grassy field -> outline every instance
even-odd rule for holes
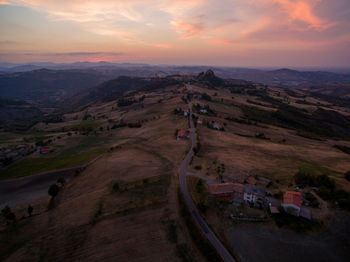
[[[7,250],[4,259],[11,261],[23,259],[27,261],[135,261],[167,261],[171,262],[190,261],[205,261],[196,257],[197,250],[193,248],[178,219],[174,179],[172,175],[176,172],[188,147],[188,141],[177,141],[174,136],[175,129],[187,126],[186,118],[177,118],[171,114],[164,114],[160,117],[152,118],[140,128],[123,128],[107,131],[105,137],[84,137],[74,135],[53,141],[61,145],[51,157],[42,157],[49,162],[49,158],[69,160],[69,155],[80,151],[91,150],[101,147],[114,148],[90,165],[80,174],[68,182],[58,196],[59,201],[55,209],[19,222],[23,227],[18,229],[18,233],[11,235],[10,242],[7,235],[0,234],[0,253]],[[126,121],[145,119],[143,115],[148,108],[142,110],[130,111],[124,115]],[[174,105],[167,103],[160,103],[153,107],[163,112],[168,112]],[[172,234],[176,234],[176,240],[169,240],[169,225],[172,225]],[[111,191],[111,186],[117,182],[120,186],[120,190]],[[15,211],[18,217],[22,216],[21,212]],[[40,212],[38,207],[34,206],[35,212]],[[180,99],[169,102],[177,104]],[[45,205],[40,210],[47,210]],[[39,235],[34,239],[28,237]],[[27,205],[22,211],[26,212]],[[27,167],[22,166],[22,171]],[[10,248],[17,245],[16,249]]]
[[[94,150],[100,150],[101,148],[105,148],[109,146],[111,142],[118,140],[114,137],[98,136],[84,136],[80,137],[73,137],[67,138],[64,142],[64,147],[65,147],[62,151],[58,152],[58,156],[65,156],[83,153]]]
[[[99,126],[103,123],[102,122],[96,121],[84,121],[79,124],[72,126],[71,129],[77,131],[90,131]]]
[[[17,178],[43,172],[51,170],[59,169],[68,167],[81,165],[102,153],[105,152],[105,148],[97,151],[82,154],[72,155],[54,157],[32,158],[27,158],[20,161],[12,165],[8,168],[0,172],[0,180],[3,179]]]

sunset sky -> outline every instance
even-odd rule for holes
[[[131,0],[103,0],[93,1],[71,0],[0,0],[0,61],[15,62],[41,62],[45,61],[60,62],[91,61],[138,62],[157,64],[215,65],[232,66],[306,66],[337,67],[350,66],[350,0]]]

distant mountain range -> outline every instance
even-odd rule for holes
[[[209,75],[200,75],[197,77],[213,78],[215,73],[215,79],[211,79],[212,85],[220,84],[221,79],[238,79],[261,83],[268,85],[292,88],[298,88],[333,96],[350,97],[350,74],[343,74],[319,71],[300,71],[288,69],[266,70],[243,68],[195,66],[179,66],[157,65],[100,62],[96,63],[86,62],[78,62],[70,64],[43,63],[23,64],[0,63],[0,98],[29,100],[37,102],[46,103],[60,102],[82,92],[86,89],[96,87],[107,81],[118,78],[119,76],[140,77],[148,78],[153,77],[163,77],[171,75],[197,75],[201,72],[209,72]]]

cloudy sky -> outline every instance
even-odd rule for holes
[[[94,1],[72,0],[0,0],[0,61],[19,62],[51,61],[58,62],[92,61],[141,62],[156,64],[191,64],[235,66],[350,66],[350,0],[98,0]]]

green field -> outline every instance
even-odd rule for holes
[[[99,149],[101,150],[81,154],[52,157],[30,158],[26,158],[10,166],[6,169],[0,172],[0,180],[21,177],[39,173],[47,171],[52,170],[70,167],[82,165],[83,164],[106,151],[105,149]]]
[[[102,122],[96,121],[83,121],[81,123],[71,127],[72,130],[77,131],[93,131],[94,128],[96,128],[102,124]]]
[[[114,137],[92,136],[87,136],[85,137],[72,137],[67,139],[67,144],[63,150],[58,153],[58,156],[63,156],[79,154],[88,152],[89,151],[94,151],[99,150],[102,148],[110,147],[110,144],[114,141],[118,140],[118,139]]]

